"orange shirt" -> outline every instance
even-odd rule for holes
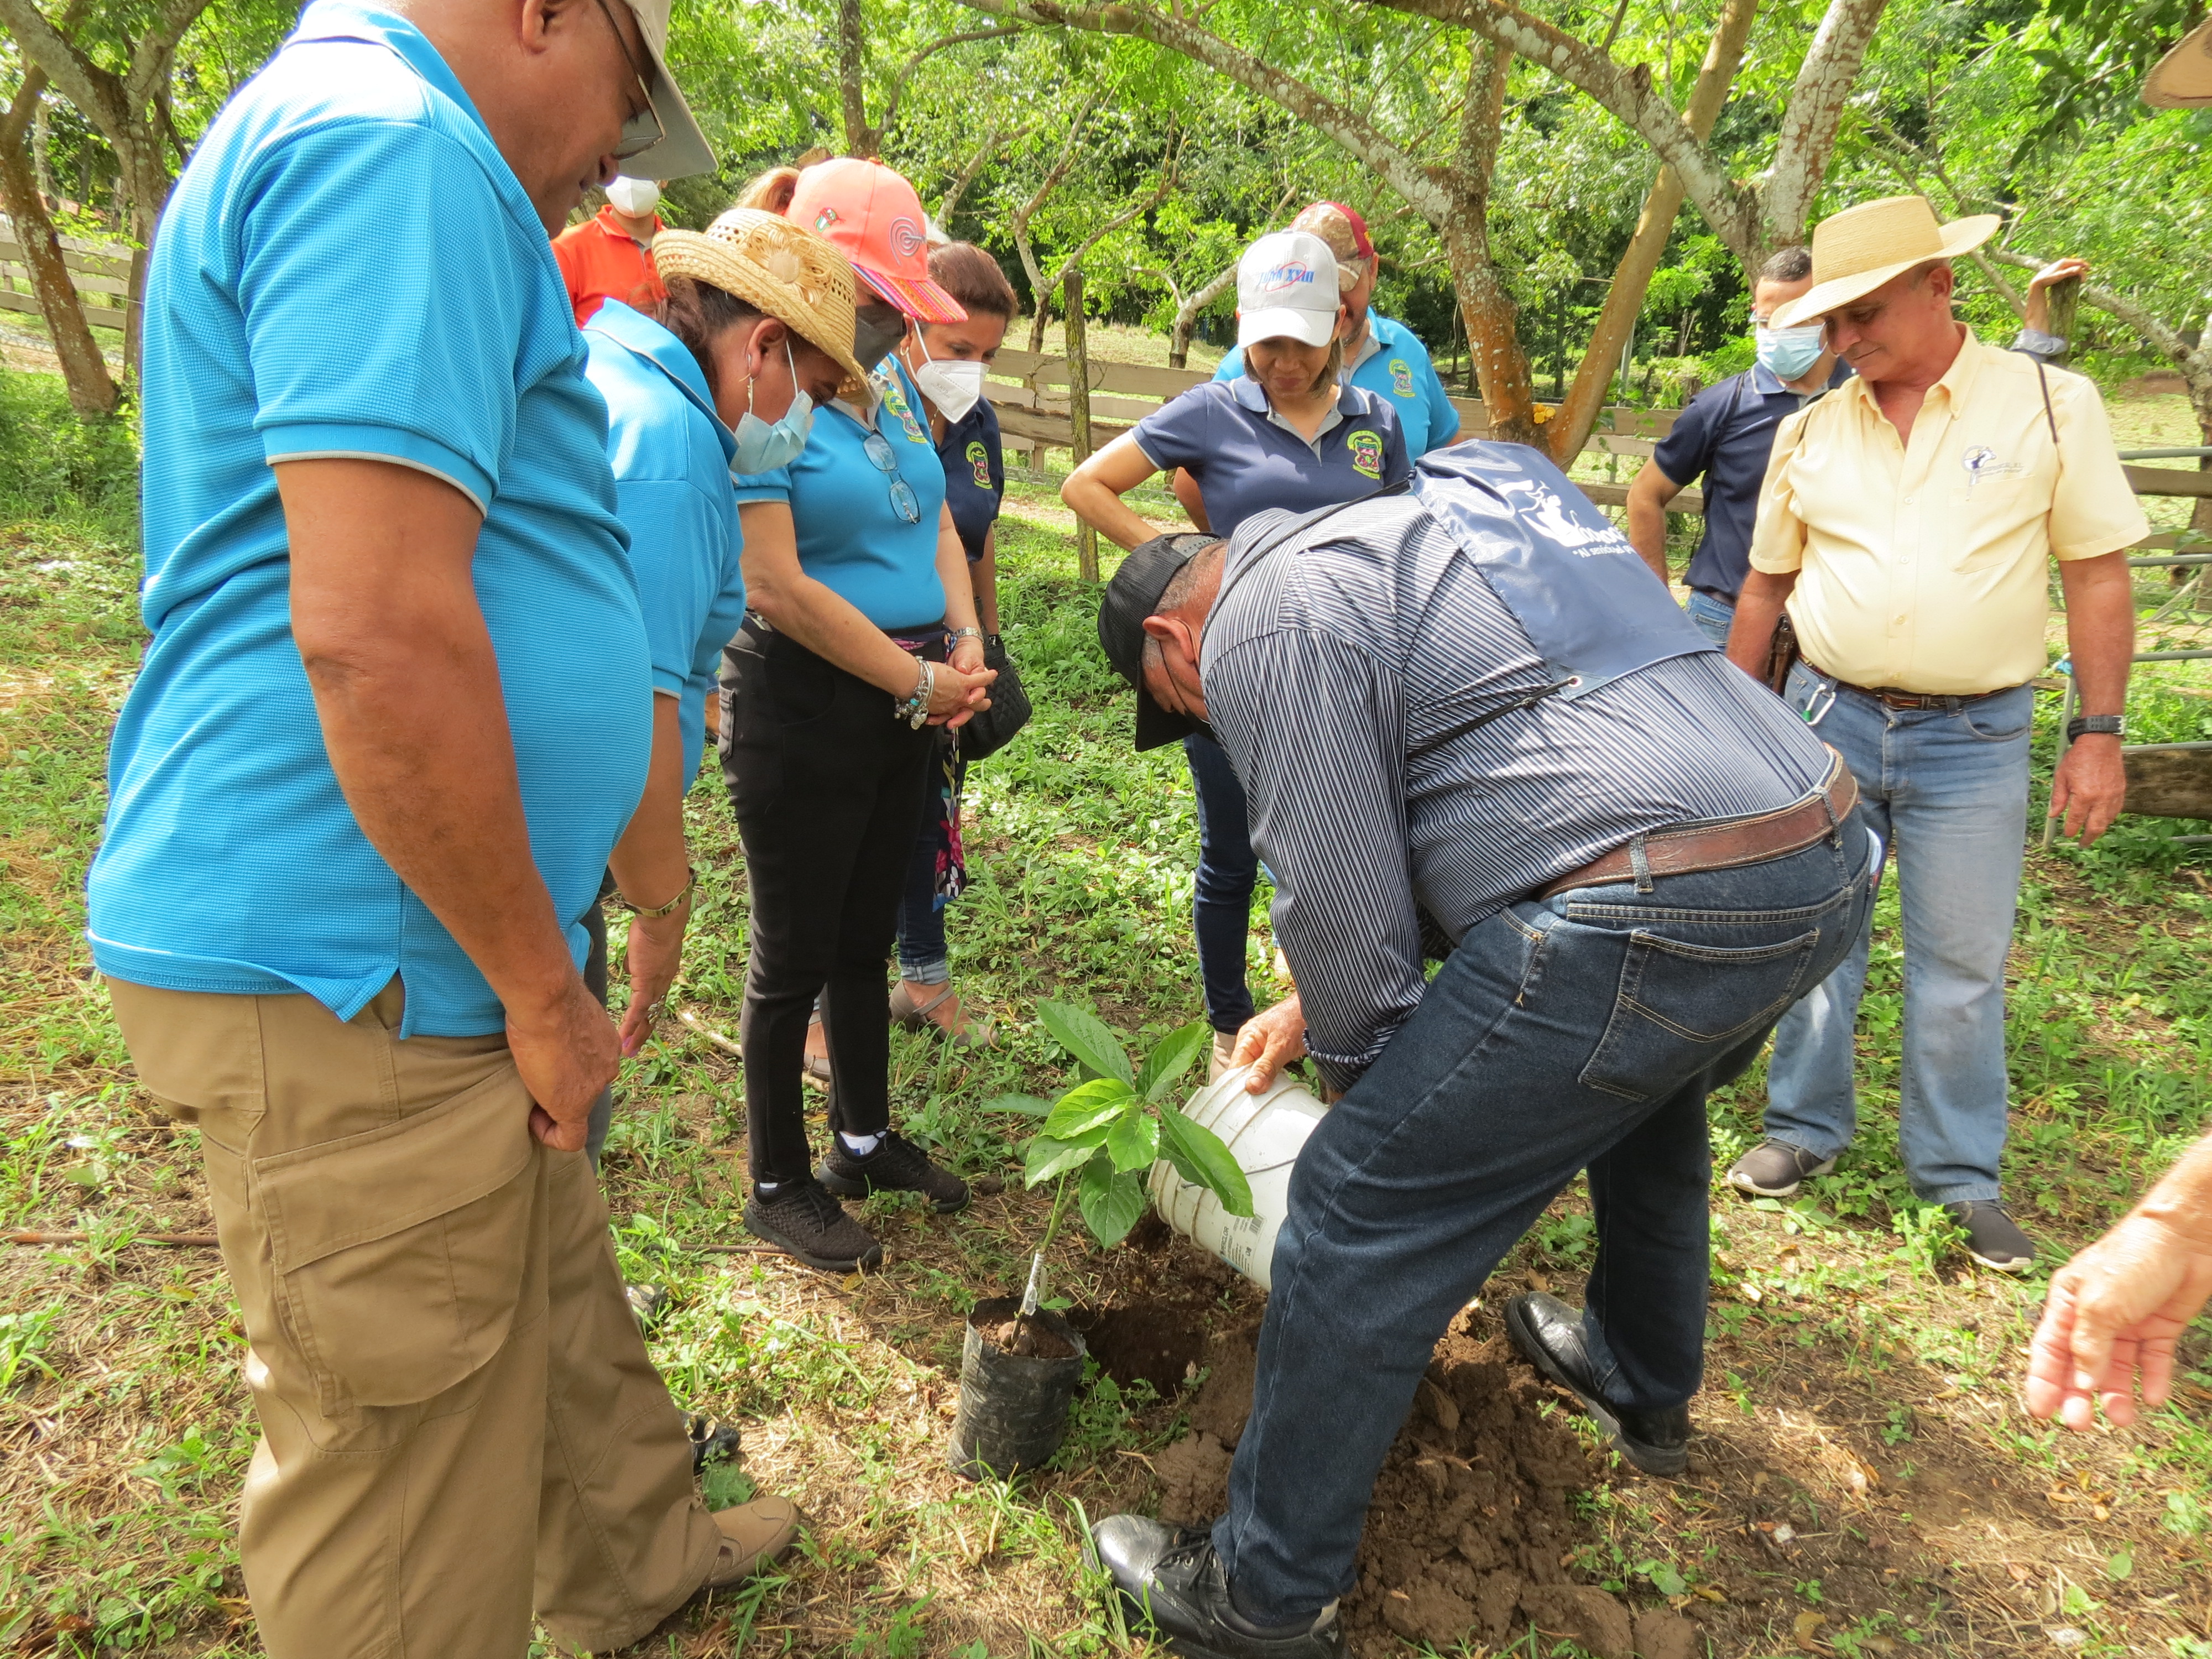
[[[592,220],[564,231],[551,243],[580,327],[586,323],[605,299],[613,298],[651,315],[666,295],[648,251],[623,229],[611,206],[605,207]],[[656,215],[653,220],[654,234],[664,228]]]

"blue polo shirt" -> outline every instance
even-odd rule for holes
[[[1370,308],[1367,317],[1367,337],[1361,357],[1350,367],[1349,382],[1388,398],[1405,434],[1408,453],[1414,458],[1456,441],[1462,422],[1423,343],[1404,324],[1379,315]],[[1218,367],[1213,378],[1225,381],[1243,377],[1242,349],[1232,349]]]
[[[703,744],[705,699],[714,682],[722,651],[743,623],[745,601],[741,564],[742,539],[728,471],[735,440],[714,412],[711,395],[692,352],[670,331],[619,301],[607,299],[586,326],[588,377],[608,406],[607,452],[614,471],[618,514],[627,532],[643,611],[654,690],[678,697],[679,728],[687,770],[696,766]]]
[[[896,473],[879,469],[866,454],[867,427],[848,409],[835,402],[815,414],[805,449],[795,462],[770,472],[733,478],[737,502],[780,501],[792,511],[799,562],[803,571],[848,601],[878,627],[894,632],[930,625],[944,618],[946,598],[935,564],[940,513],[945,501],[945,474],[922,414],[921,397],[894,356],[871,377],[878,398],[875,428],[890,445]],[[892,484],[899,478],[911,491],[917,516],[910,524],[896,510]]]
[[[347,0],[315,0],[283,48],[222,111],[198,147],[161,218],[146,290],[143,373],[143,617],[153,635],[112,740],[106,837],[89,878],[90,939],[101,972],[161,988],[238,994],[307,993],[349,1019],[398,974],[407,987],[404,1035],[485,1036],[502,1029],[502,1008],[477,967],[369,843],[339,791],[289,624],[286,530],[271,464],[289,459],[363,456],[432,473],[485,509],[472,565],[477,595],[497,659],[532,854],[580,964],[586,911],[612,847],[641,795],[650,746],[650,689],[644,629],[605,447],[605,405],[583,377],[584,351],[544,226],[459,85],[420,32],[398,15]]]
[[[1764,364],[1717,383],[1693,398],[1653,451],[1653,460],[1667,477],[1683,488],[1704,479],[1705,527],[1699,544],[1685,574],[1686,584],[1734,602],[1746,579],[1759,499],[1778,425],[1819,395],[1791,392]],[[1838,360],[1827,384],[1831,389],[1851,377],[1850,367]]]
[[[1363,388],[1345,385],[1313,441],[1304,438],[1271,409],[1263,387],[1248,376],[1206,383],[1189,389],[1136,423],[1132,434],[1146,459],[1161,470],[1187,469],[1199,484],[1212,532],[1226,538],[1252,514],[1274,507],[1297,513],[1354,500],[1411,476],[1405,437],[1388,399]]]
[[[1000,512],[1005,488],[1005,472],[1000,423],[988,398],[980,398],[961,422],[949,422],[937,448],[945,477],[946,500],[969,562],[975,563],[983,557],[987,537]]]

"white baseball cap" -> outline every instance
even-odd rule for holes
[[[1249,246],[1238,262],[1238,347],[1286,336],[1311,347],[1325,346],[1334,337],[1341,304],[1336,259],[1327,243],[1313,234],[1296,230],[1266,234]]]

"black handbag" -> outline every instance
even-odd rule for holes
[[[957,733],[962,758],[969,763],[981,760],[1001,749],[1014,738],[1031,717],[1031,703],[999,634],[991,634],[984,641],[984,666],[997,671],[998,677],[989,688],[991,706],[959,727]]]

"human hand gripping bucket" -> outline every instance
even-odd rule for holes
[[[1155,1164],[1147,1184],[1155,1208],[1172,1229],[1182,1233],[1264,1289],[1271,1289],[1271,1265],[1274,1244],[1287,1209],[1287,1189],[1293,1165],[1308,1137],[1328,1109],[1285,1073],[1259,1095],[1245,1091],[1246,1067],[1232,1068],[1194,1096],[1183,1109],[1188,1116],[1219,1136],[1245,1174],[1251,1190],[1253,1215],[1247,1218],[1230,1215],[1215,1195],[1186,1181],[1164,1160]]]

